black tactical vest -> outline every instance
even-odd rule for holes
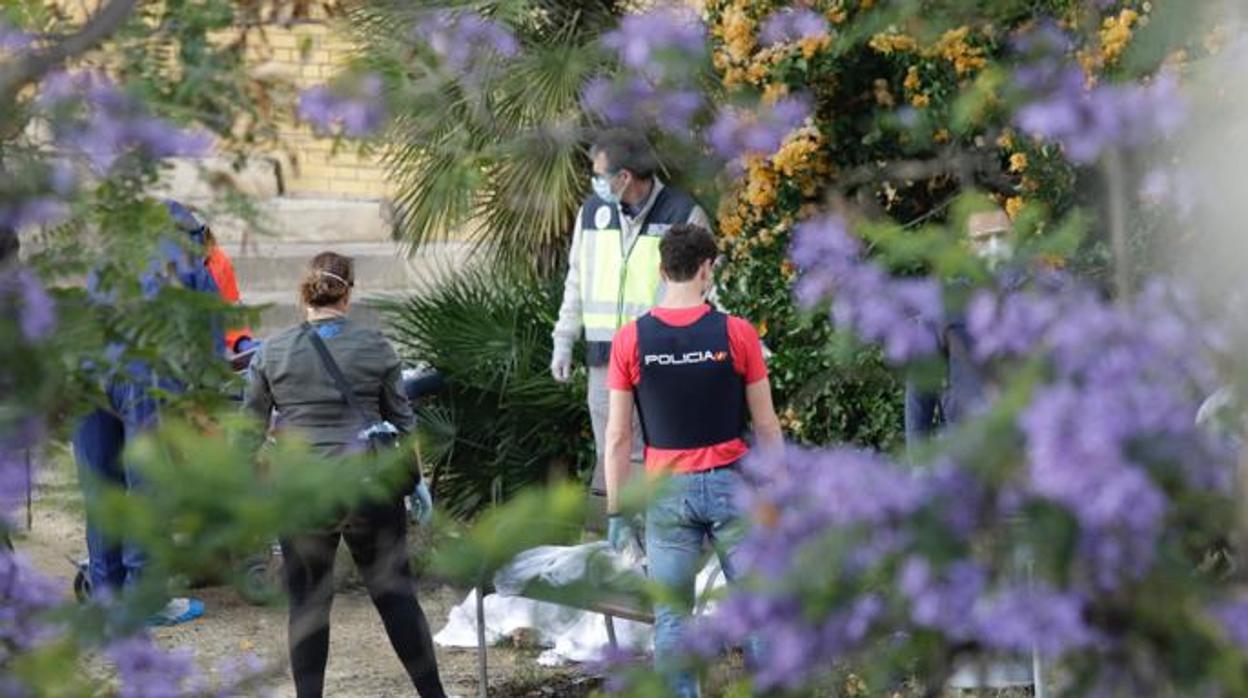
[[[648,313],[637,319],[638,349],[641,368],[640,381],[634,391],[646,444],[652,447],[668,449],[689,449],[713,446],[741,437],[745,427],[746,407],[744,378],[734,369],[727,326],[728,315],[712,310],[693,324],[685,327],[669,326]]]

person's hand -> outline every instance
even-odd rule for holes
[[[411,495],[411,507],[410,516],[417,523],[422,526],[426,526],[431,522],[433,511],[433,506],[432,497],[426,481],[423,478],[416,486]]]
[[[630,540],[635,538],[632,525],[628,518],[621,514],[613,514],[608,516],[608,523],[607,538],[608,542],[615,551],[620,552],[624,552],[628,546]]]
[[[564,383],[570,381],[572,369],[572,353],[570,349],[560,348],[556,348],[553,352],[550,367],[551,375],[557,382]]]

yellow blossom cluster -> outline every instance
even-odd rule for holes
[[[1009,157],[1009,171],[1015,173],[1022,173],[1028,168],[1028,158],[1026,154],[1021,152],[1016,152]]]
[[[769,157],[755,155],[747,158],[741,180],[733,190],[721,200],[717,217],[721,249],[735,261],[747,260],[756,250],[774,248],[794,223],[793,215],[783,215],[778,222],[773,219],[765,227],[761,225],[775,209],[780,187],[797,185],[808,200],[817,194],[818,185],[832,169],[823,148],[824,138],[816,126],[807,125],[790,132],[776,153]],[[796,269],[786,262],[781,262],[778,271],[787,282],[796,278]]]
[[[747,0],[722,0],[722,10],[717,21],[711,28],[712,34],[722,40],[722,44],[712,55],[714,67],[723,74],[723,83],[729,87],[745,84],[764,86],[768,84],[772,73],[772,67],[791,55],[795,49],[807,60],[831,45],[832,39],[829,35],[806,37],[794,42],[760,48],[757,38],[759,17],[767,12],[769,3],[751,2]],[[837,7],[841,8],[841,22],[846,17],[842,6],[843,0],[838,0]],[[830,21],[837,21],[830,16]]]
[[[1134,9],[1126,8],[1121,11],[1118,16],[1105,18],[1099,35],[1101,59],[1106,64],[1115,62],[1122,54],[1130,40],[1134,24],[1139,20],[1140,16]]]
[[[776,82],[774,83],[768,83],[765,87],[761,99],[762,103],[770,105],[773,104],[781,98],[789,94],[789,86],[784,83]]]
[[[918,66],[912,65],[907,69],[907,74],[903,82],[903,87],[908,90],[914,91],[918,90],[921,85],[919,74]]]
[[[826,173],[829,168],[821,150],[822,136],[815,126],[809,125],[799,128],[790,134],[775,155],[771,158],[773,166],[786,177],[794,177],[807,172]]]
[[[987,63],[984,49],[973,45],[968,41],[971,31],[969,27],[963,26],[946,32],[930,46],[922,47],[914,37],[893,31],[874,35],[868,43],[873,50],[884,55],[901,52],[914,53],[925,59],[948,61],[960,78],[983,68]],[[921,109],[931,105],[931,96],[922,90],[922,83],[919,65],[910,65],[901,86],[908,92],[911,106]],[[875,82],[875,97],[878,105],[892,107],[895,101],[887,91],[887,83]]]
[[[912,52],[917,50],[918,42],[912,37],[904,34],[893,32],[875,34],[869,41],[868,45],[877,52],[885,55],[889,55],[896,52]]]
[[[1132,37],[1135,26],[1143,24],[1147,18],[1142,16],[1134,9],[1124,8],[1118,15],[1105,18],[1100,29],[1096,45],[1079,50],[1076,54],[1076,58],[1088,77],[1087,81],[1090,86],[1096,82],[1096,75],[1107,66],[1117,61],[1125,51]]]
[[[721,25],[721,35],[728,53],[729,58],[736,62],[743,62],[748,58],[756,45],[755,28],[755,21],[745,11],[744,7],[740,3],[735,3],[724,10]]]
[[[1022,210],[1024,206],[1024,202],[1022,198],[1017,196],[1007,198],[1004,207],[1007,214],[1012,220],[1016,219],[1018,215]]]
[[[804,58],[809,59],[814,57],[819,50],[826,48],[831,45],[831,36],[826,35],[807,37],[803,38],[798,41],[798,46]]]
[[[987,62],[984,56],[984,49],[970,45],[967,41],[970,31],[969,27],[964,26],[945,32],[935,44],[923,53],[929,57],[938,56],[952,63],[958,76],[963,76],[983,68]]]
[[[770,207],[776,200],[778,180],[777,172],[771,167],[766,158],[756,155],[747,157],[744,197],[745,202],[756,209],[764,209]]]

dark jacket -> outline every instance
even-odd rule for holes
[[[944,389],[937,391],[923,390],[913,378],[908,378],[905,387],[905,435],[907,445],[913,446],[921,439],[929,436],[941,426],[957,424],[961,419],[981,406],[985,396],[985,378],[972,355],[972,341],[962,318],[954,318],[944,324],[938,334],[939,345],[945,360]]]
[[[298,432],[317,450],[327,454],[339,453],[346,446],[355,442],[358,433],[370,423],[387,420],[404,434],[411,432],[415,424],[415,417],[403,389],[399,358],[388,340],[378,331],[344,318],[318,321],[313,323],[353,390],[353,394],[366,415],[368,422],[346,404],[301,325],[287,329],[265,341],[250,364],[248,385],[244,397],[244,406],[266,421],[275,408],[280,414],[282,429]]]
[[[967,329],[965,317],[952,314],[936,331],[939,347],[944,360],[943,388],[939,390],[924,390],[912,376],[907,376],[905,387],[904,421],[906,445],[911,447],[944,426],[954,425],[984,407],[988,397],[989,378],[985,375],[982,365],[973,357],[973,339]],[[1018,267],[1007,267],[997,274],[995,282],[1000,291],[1007,294],[1018,291],[1031,281],[1031,275]],[[954,281],[958,285],[964,285],[963,281]]]

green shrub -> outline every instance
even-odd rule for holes
[[[507,499],[523,487],[566,475],[577,477],[592,464],[592,448],[583,377],[569,386],[557,383],[549,377],[550,333],[561,297],[561,285],[524,272],[473,267],[456,273],[434,291],[384,306],[393,337],[407,358],[428,363],[444,374],[448,386],[444,393],[419,407],[422,441],[430,478],[440,505],[457,517],[470,517],[497,500]]]

